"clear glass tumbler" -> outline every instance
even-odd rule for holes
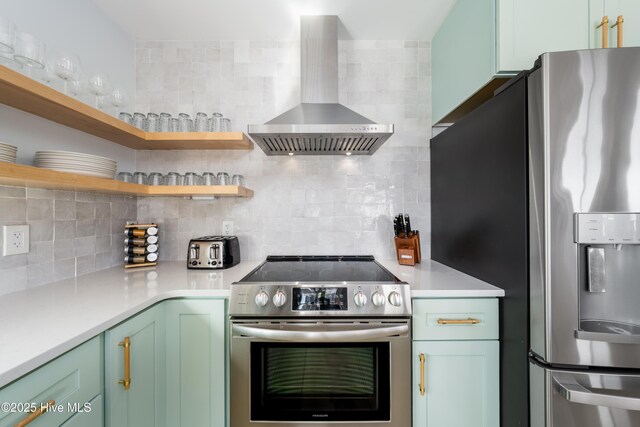
[[[232,180],[232,185],[239,186],[244,186],[244,182],[245,182],[243,175],[235,174],[237,175],[233,175]]]
[[[189,114],[185,113],[180,113],[179,112],[178,117],[180,123],[179,130],[181,132],[189,132],[191,127],[192,120],[190,118]]]
[[[166,185],[173,186],[178,185],[182,185],[183,180],[182,177],[179,173],[175,172],[169,172],[166,176],[165,183]]]
[[[146,119],[147,119],[147,123],[146,130],[149,132],[158,132],[159,130],[159,124],[160,118],[158,114],[150,112],[149,114],[148,112]]]
[[[147,127],[147,119],[145,114],[137,112],[136,111],[133,115],[132,121],[132,125],[144,131],[146,131]]]
[[[203,185],[217,185],[217,177],[215,173],[207,172],[206,172],[202,174],[202,181]]]
[[[125,112],[120,112],[118,118],[126,123],[131,125],[133,120],[133,116],[129,113]]]
[[[199,185],[200,183],[200,179],[199,175],[194,172],[186,172],[184,176],[184,180],[183,185]]]
[[[171,132],[179,132],[180,130],[180,120],[177,118],[171,118],[170,121],[171,124],[170,129]]]
[[[32,74],[32,70],[45,68],[44,67],[46,51],[46,47],[44,43],[32,35],[25,33],[17,32],[15,38],[14,57],[17,62],[26,67],[26,73],[30,78]]]
[[[131,183],[133,179],[133,175],[129,172],[119,172],[117,176],[117,179],[124,182]]]
[[[8,19],[0,16],[0,53],[13,54],[15,46],[15,41],[16,27],[14,23]]]
[[[230,119],[226,118],[222,118],[221,129],[222,132],[230,132],[231,130],[231,123]]]
[[[220,172],[218,175],[218,185],[229,185],[230,183],[230,178],[228,173],[224,172]]]
[[[217,112],[212,114],[211,123],[212,121],[212,126],[211,130],[214,132],[218,132],[222,131],[222,121],[223,115],[220,113],[218,113]]]
[[[137,184],[141,184],[146,185],[147,183],[147,177],[146,173],[140,172],[135,172],[133,175],[133,182]]]
[[[171,121],[172,117],[171,114],[167,113],[160,113],[159,131],[162,132],[171,132]]]
[[[206,113],[200,112],[199,111],[196,115],[195,124],[195,131],[198,132],[205,132],[209,131],[208,117]]]
[[[148,179],[148,184],[151,185],[163,185],[164,181],[163,173],[153,172],[149,174]]]

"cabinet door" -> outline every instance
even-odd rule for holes
[[[413,427],[463,426],[468,427],[499,427],[499,341],[451,341],[447,342],[413,341]],[[425,394],[421,395],[419,387],[421,381],[420,354],[424,354],[424,380]]]
[[[225,380],[225,325],[226,319],[225,300],[200,300],[187,299],[166,301],[167,352],[167,426],[204,426],[220,427],[225,425],[225,395],[227,386]]]
[[[590,47],[597,48],[602,47],[602,28],[596,29],[597,25],[601,22],[603,16],[608,16],[609,22],[608,35],[609,43],[608,47],[617,47],[617,40],[618,28],[611,28],[616,22],[618,16],[622,15],[624,19],[622,37],[623,47],[640,46],[640,2],[636,0],[590,0]]]
[[[498,62],[497,67],[498,73],[511,73],[532,68],[537,57],[545,52],[584,49],[589,48],[589,34],[586,23],[589,18],[589,6],[582,0],[539,0],[535,1],[525,0],[497,0],[498,8],[497,16],[498,40]]]
[[[164,304],[159,304],[131,318],[117,326],[105,332],[105,381],[106,425],[114,427],[152,427],[165,425],[165,397],[164,393],[165,365],[165,333]],[[125,363],[126,349],[119,345],[127,336],[130,340],[130,387],[127,391],[119,381],[125,378]]]

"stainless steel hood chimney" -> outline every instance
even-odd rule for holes
[[[280,115],[263,125],[248,125],[248,133],[267,155],[280,155],[299,154],[314,155],[357,154],[373,154],[394,132],[394,124],[378,124],[338,103],[338,16],[301,16],[301,91],[302,103]]]

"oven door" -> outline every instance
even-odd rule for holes
[[[411,406],[410,389],[410,328],[407,320],[393,322],[376,320],[351,322],[344,321],[262,321],[232,322],[231,365],[231,427],[244,427],[266,422],[276,425],[296,426],[311,423],[321,426],[328,423],[346,426],[362,426],[362,423],[382,423],[390,426],[405,427],[410,425]]]

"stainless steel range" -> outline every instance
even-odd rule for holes
[[[231,286],[230,306],[231,366],[231,427],[251,427],[266,422],[275,427],[324,426],[361,427],[363,423],[380,424],[391,427],[405,427],[411,425],[411,393],[410,290],[408,284],[399,280],[370,256],[272,256],[240,281]]]

